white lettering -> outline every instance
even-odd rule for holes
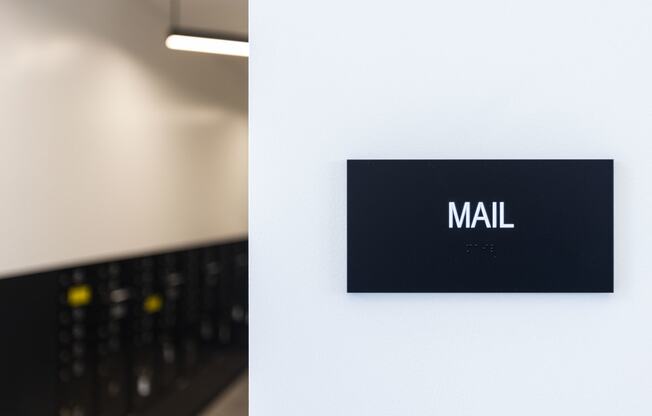
[[[454,228],[453,226],[454,222],[457,228],[462,228],[464,223],[464,228],[469,228],[470,220],[470,202],[465,202],[463,206],[461,215],[458,214],[456,207],[455,202],[449,202],[449,228]]]
[[[514,224],[512,223],[505,223],[504,220],[504,202],[500,202],[499,204],[500,210],[500,228],[514,228]]]
[[[476,208],[474,216],[471,224],[471,228],[475,228],[478,221],[480,220],[484,221],[486,228],[492,228],[490,221],[483,203],[479,202]]]
[[[505,202],[491,202],[491,216],[489,216],[487,211],[483,202],[478,202],[472,219],[471,218],[471,202],[464,202],[461,213],[458,210],[455,202],[449,202],[449,228],[476,228],[477,222],[484,223],[485,227],[490,229],[495,228],[511,229],[515,228],[514,223],[505,223]]]

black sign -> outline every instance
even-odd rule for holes
[[[613,292],[613,160],[348,160],[348,292]]]

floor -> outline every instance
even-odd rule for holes
[[[248,412],[248,374],[243,374],[226,390],[219,396],[201,413],[197,416],[247,416]]]

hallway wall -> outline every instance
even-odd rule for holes
[[[63,264],[138,253],[204,241],[238,238],[247,233],[247,60],[166,50],[164,41],[168,28],[167,3],[158,1],[0,0],[0,48],[4,53],[0,70],[0,181],[0,274],[9,274]]]

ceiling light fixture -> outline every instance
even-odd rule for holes
[[[180,5],[179,0],[171,0],[170,5],[170,13],[171,27],[170,32],[166,39],[165,43],[168,49],[196,52],[246,57],[249,57],[249,45],[246,37],[225,33],[200,31],[194,30],[183,29],[179,27],[180,13]]]
[[[201,33],[176,30],[172,30],[166,39],[165,44],[170,49],[196,52],[248,57],[249,55],[249,45],[247,39],[239,39],[232,36],[227,37],[213,33]]]

